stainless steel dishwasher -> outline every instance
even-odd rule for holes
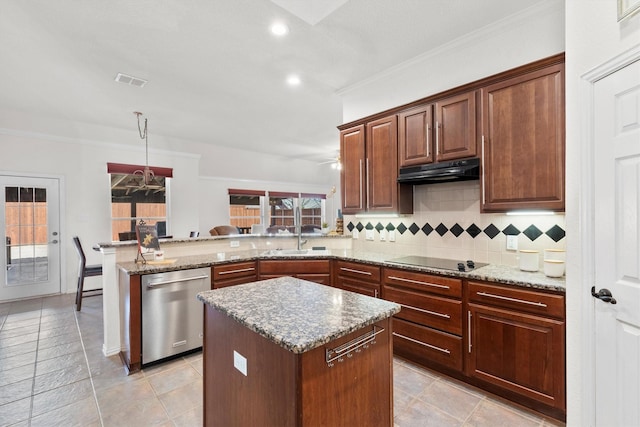
[[[196,299],[196,294],[211,289],[210,274],[210,268],[199,268],[146,275],[142,276],[141,286],[142,314],[142,365],[147,364],[167,357],[176,355],[202,347],[204,304]]]

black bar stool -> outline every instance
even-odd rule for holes
[[[102,295],[102,288],[99,289],[83,290],[85,277],[102,276],[102,265],[86,265],[86,258],[79,237],[75,236],[73,239],[74,245],[78,253],[79,259],[79,266],[76,299],[76,307],[77,311],[81,311],[82,299],[84,293],[90,292],[91,294],[85,296],[91,296]]]

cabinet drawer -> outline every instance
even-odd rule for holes
[[[366,295],[373,297],[378,298],[380,294],[380,286],[377,284],[349,278],[339,278],[337,283],[337,287],[341,289]]]
[[[487,305],[503,307],[525,312],[537,314],[564,319],[565,315],[565,300],[564,295],[554,294],[511,287],[501,286],[485,283],[469,281],[468,285],[469,295],[469,300]]]
[[[257,278],[257,266],[255,260],[250,262],[243,262],[221,265],[213,266],[213,272],[212,281],[215,283],[221,280],[226,280],[247,277]]]
[[[260,262],[260,273],[267,275],[293,275],[298,273],[321,274],[330,274],[330,261],[328,260],[276,260],[264,260]]]
[[[461,372],[463,367],[462,346],[462,338],[460,337],[408,322],[394,317],[392,321],[393,329],[393,339],[394,353],[412,360],[419,362],[427,363],[431,362],[451,368]]]
[[[401,270],[385,268],[383,281],[385,285],[392,285],[398,287],[409,288],[417,291],[426,292],[457,298],[461,298],[462,294],[462,281],[457,279]]]
[[[341,261],[337,261],[336,266],[336,274],[340,276],[350,277],[379,283],[381,276],[380,267],[371,265]]]
[[[395,317],[434,328],[454,334],[458,335],[462,335],[462,301],[435,296],[422,294],[406,290],[385,286],[383,287],[383,298],[387,300],[395,302],[401,305],[402,309]]]

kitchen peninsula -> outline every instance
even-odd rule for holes
[[[205,303],[204,350],[204,425],[244,425],[285,426],[347,425],[390,426],[393,421],[391,316],[401,311],[398,304],[289,277],[282,277],[199,293],[197,298]]]

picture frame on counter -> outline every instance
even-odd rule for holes
[[[617,17],[618,23],[636,14],[640,9],[640,0],[617,0]]]

